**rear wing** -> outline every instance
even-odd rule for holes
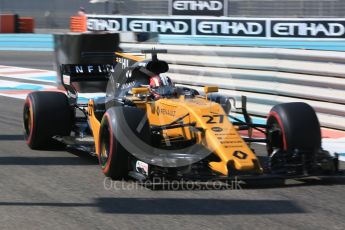
[[[71,104],[76,104],[77,100],[78,91],[77,89],[79,85],[72,84],[78,82],[102,82],[106,83],[111,75],[115,71],[115,67],[116,63],[111,64],[87,64],[89,65],[81,64],[63,64],[60,66],[61,80],[62,85],[66,90]]]
[[[105,91],[106,85],[108,81],[112,74],[116,75],[119,73],[115,73],[115,67],[117,67],[117,72],[120,69],[125,69],[133,65],[137,62],[140,62],[144,60],[144,55],[139,53],[115,52],[83,52],[81,56],[84,62],[98,63],[94,61],[96,60],[100,61],[100,60],[105,57],[112,59],[112,63],[102,64],[60,64],[60,81],[63,87],[67,92],[69,98],[70,104],[76,104],[77,102],[78,92],[83,92],[89,93],[90,88],[92,88],[101,91]],[[149,52],[142,52],[145,53],[156,53],[154,50]]]

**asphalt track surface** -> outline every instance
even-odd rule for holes
[[[0,97],[0,229],[143,229],[289,229],[345,229],[345,178],[337,178],[322,180],[288,180],[284,186],[276,181],[262,182],[254,182],[248,186],[234,187],[225,189],[217,184],[213,186],[198,186],[193,190],[175,190],[175,187],[154,190],[138,185],[134,182],[111,182],[105,179],[100,170],[96,158],[81,153],[70,151],[34,151],[29,149],[23,140],[22,122],[21,113],[23,101],[18,99]],[[36,68],[52,69],[53,58],[50,52],[35,53],[29,52],[0,52],[0,64]]]

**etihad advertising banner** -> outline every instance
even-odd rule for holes
[[[194,16],[198,15],[209,16],[227,16],[227,10],[228,6],[227,5],[228,1],[226,0],[170,0],[169,3],[169,14],[172,15],[185,15]]]
[[[138,32],[156,32],[160,34],[168,34],[172,35],[176,34],[181,35],[192,35],[192,20],[190,19],[165,18],[144,18],[128,17],[126,21],[126,23],[127,31]]]
[[[266,37],[266,21],[264,20],[228,19],[195,19],[195,35],[207,35],[224,36],[239,37],[237,36],[244,37]]]
[[[174,16],[160,16],[156,17],[140,16],[94,15],[87,15],[87,25],[88,31],[132,32],[138,33],[143,32],[151,32],[168,35],[212,36],[239,37],[276,38],[312,38],[335,39],[341,39],[345,38],[345,19],[290,19],[286,18],[282,19],[244,18],[214,17],[196,17]]]
[[[122,32],[134,32],[138,33],[143,32],[153,32],[161,34],[174,35],[193,35],[193,23],[192,19],[190,19],[183,17],[156,17],[128,16],[120,16],[98,15],[87,15],[87,27],[88,31],[99,31]]]
[[[301,20],[279,20],[272,19],[270,22],[270,36],[274,38],[287,38],[291,37],[296,38],[345,38],[345,20],[338,19],[334,20],[324,20],[320,19],[316,20],[309,20],[305,19]]]

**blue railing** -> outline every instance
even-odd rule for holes
[[[1,34],[0,37],[0,50],[3,51],[52,51],[54,46],[53,41],[53,35],[49,34]]]
[[[215,45],[238,46],[267,47],[272,48],[282,48],[305,49],[318,50],[341,51],[345,51],[345,39],[330,40],[324,39],[277,39],[255,38],[231,38],[227,37],[205,36],[194,37],[190,36],[184,36],[160,35],[159,40],[161,44],[178,44],[185,45],[189,44],[198,45]]]
[[[198,45],[215,45],[238,46],[264,47],[279,48],[305,49],[337,51],[345,51],[345,39],[331,40],[321,39],[317,40],[305,39],[275,39],[253,38],[236,38],[208,36],[201,36],[199,37],[185,36],[159,35],[159,43],[164,44]],[[52,51],[54,46],[53,41],[53,34],[0,34],[0,50],[5,51]]]

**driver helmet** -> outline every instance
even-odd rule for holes
[[[150,78],[150,88],[155,98],[159,98],[161,96],[173,95],[175,91],[174,90],[174,85],[172,81],[168,76],[160,75],[155,75]]]

